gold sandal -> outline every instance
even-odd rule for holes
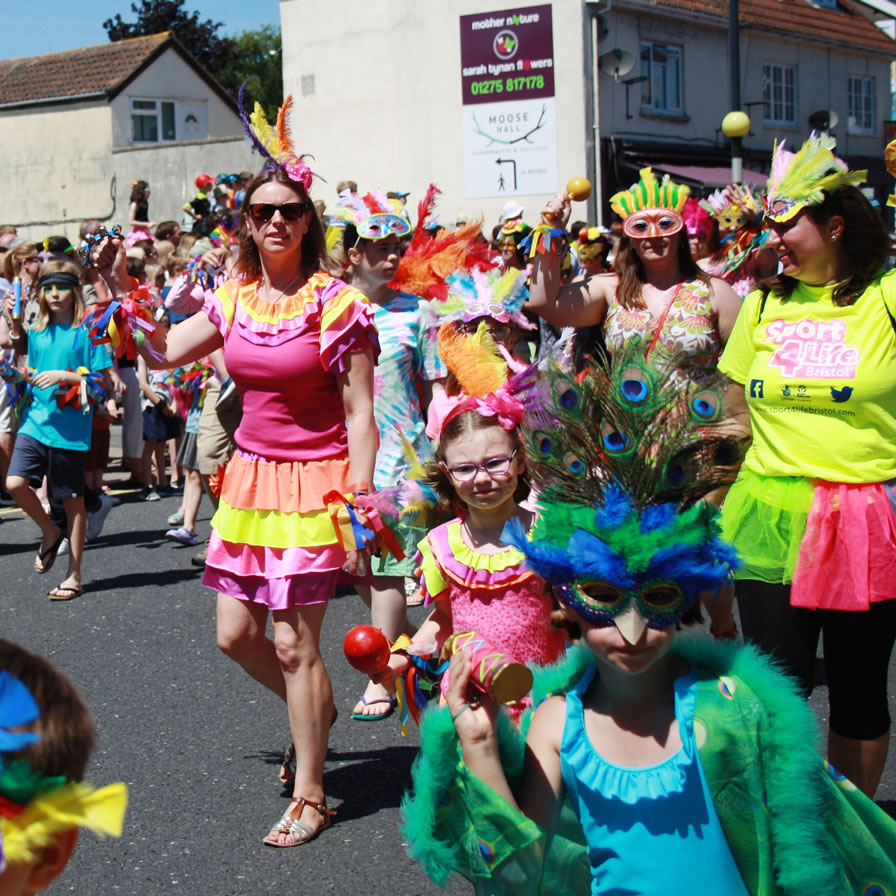
[[[296,797],[291,802],[289,808],[264,839],[262,843],[275,847],[290,847],[305,844],[316,838],[323,831],[332,825],[332,816],[336,815],[335,810],[331,810],[327,807],[325,798],[319,804],[302,797]],[[322,825],[317,830],[301,820],[301,815],[306,805],[316,809],[322,816],[324,820]],[[286,842],[280,842],[279,837],[285,833],[290,839]],[[298,809],[296,813],[294,806]]]

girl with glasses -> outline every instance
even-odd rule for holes
[[[525,565],[523,555],[504,540],[503,529],[508,522],[515,519],[528,531],[534,515],[520,505],[529,492],[517,428],[523,406],[503,390],[481,398],[463,398],[443,424],[436,460],[427,469],[444,507],[457,513],[456,518],[431,530],[420,543],[417,558],[425,602],[433,605],[433,612],[414,635],[409,653],[437,653],[451,634],[471,631],[517,662],[540,665],[553,663],[564,653],[565,634],[549,624],[554,605],[549,586]],[[410,665],[407,653],[394,652],[390,660],[388,675],[398,675]],[[511,716],[517,719],[525,704],[510,706]],[[442,694],[448,692],[448,674],[441,681]]]

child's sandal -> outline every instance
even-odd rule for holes
[[[331,810],[327,807],[325,798],[319,804],[302,797],[296,797],[291,802],[289,808],[263,840],[264,844],[279,848],[296,846],[305,844],[316,838],[319,834],[332,825],[332,817],[336,814],[335,810]],[[308,824],[300,820],[303,810],[306,805],[317,810],[324,819],[320,827],[314,829]],[[285,834],[289,839],[285,842],[280,842],[280,837]]]

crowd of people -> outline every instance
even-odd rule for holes
[[[103,490],[111,424],[121,418],[123,460],[142,499],[183,494],[165,537],[198,547],[196,518],[204,493],[215,509],[208,547],[193,557],[216,596],[217,644],[253,678],[284,701],[292,741],[279,774],[293,799],[262,841],[273,848],[308,844],[334,823],[323,786],[328,731],[339,713],[318,644],[328,601],[342,584],[357,590],[391,647],[388,662],[366,680],[351,719],[373,723],[426,701],[414,680],[438,678],[405,811],[410,849],[437,882],[456,870],[493,893],[718,891],[727,893],[868,892],[867,886],[896,887],[896,826],[873,802],[889,749],[887,677],[896,631],[896,460],[896,369],[896,293],[889,269],[893,246],[880,217],[826,138],[810,137],[796,155],[778,146],[764,192],[736,184],[701,199],[650,169],[612,199],[613,229],[574,222],[566,191],[547,201],[531,227],[520,204],[510,200],[488,239],[481,219],[440,226],[432,187],[412,220],[404,193],[342,184],[332,213],[312,199],[314,176],[283,127],[273,130],[256,115],[246,126],[265,163],[258,174],[199,176],[181,222],[151,220],[149,183],[133,183],[127,233],[86,220],[78,250],[59,237],[31,244],[0,226],[5,294],[0,322],[0,474],[11,497],[41,530],[33,569],[44,575],[67,553],[68,573],[48,596],[65,601],[84,593],[83,545],[97,538],[114,502]],[[822,634],[830,707],[826,766],[814,748],[814,720],[804,699],[813,690],[817,641]],[[415,632],[405,608],[421,601],[432,610]],[[678,635],[703,617],[710,615],[709,635]]]

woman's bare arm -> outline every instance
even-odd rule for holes
[[[719,335],[723,347],[726,345],[738,314],[742,306],[743,302],[728,283],[720,278],[713,277],[711,281],[712,292],[711,299],[712,304],[717,314]]]

